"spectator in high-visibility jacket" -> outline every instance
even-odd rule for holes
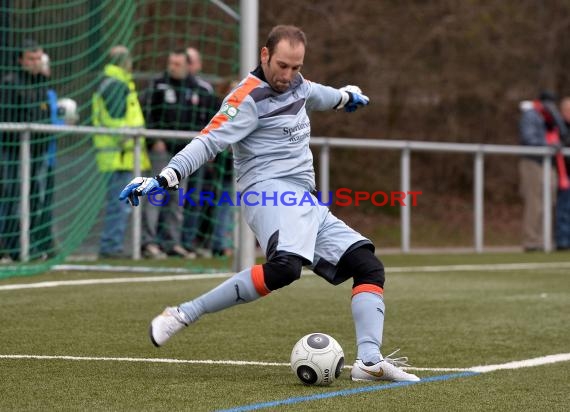
[[[122,257],[124,239],[130,213],[128,205],[116,201],[125,180],[133,176],[134,166],[134,138],[120,135],[105,134],[93,136],[94,144],[97,151],[96,158],[98,167],[108,180],[107,201],[99,252],[101,257]],[[105,66],[102,80],[97,90],[92,97],[92,125],[111,128],[138,127],[145,127],[145,121],[131,73],[132,69],[132,60],[128,49],[124,46],[114,46],[110,52],[110,62]],[[141,170],[150,170],[151,166],[146,149],[144,138],[141,138]]]

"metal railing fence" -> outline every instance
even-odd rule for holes
[[[474,182],[473,186],[474,200],[474,249],[478,254],[484,251],[484,164],[486,155],[533,155],[542,157],[543,175],[543,189],[550,186],[553,149],[548,147],[528,147],[513,145],[478,144],[460,143],[430,142],[403,140],[393,140],[326,137],[311,137],[311,146],[320,148],[319,187],[321,192],[328,193],[330,186],[330,151],[336,148],[358,148],[370,150],[400,150],[400,190],[406,194],[411,188],[411,164],[410,159],[412,152],[457,153],[473,154]],[[155,130],[139,128],[122,128],[112,129],[101,127],[79,126],[66,126],[0,122],[0,131],[21,132],[20,149],[20,183],[21,197],[19,202],[20,212],[20,260],[26,262],[29,257],[30,206],[29,202],[30,182],[30,138],[32,133],[61,133],[81,135],[108,134],[135,137],[135,176],[141,175],[141,146],[139,137],[143,136],[147,139],[157,139],[161,138],[191,140],[199,132],[190,132]],[[543,229],[544,249],[547,253],[552,250],[551,206],[552,202],[550,190],[543,190]],[[411,206],[401,204],[401,249],[403,253],[410,253],[411,224]],[[249,265],[254,255],[254,242],[250,241],[242,245],[238,240],[234,270]],[[140,259],[141,214],[139,209],[135,208],[133,219],[133,233],[132,255],[134,259]],[[249,235],[242,234],[250,229],[240,223],[238,239],[252,239]],[[570,148],[562,150],[564,156],[570,156]]]
[[[473,165],[474,171],[473,199],[474,205],[474,250],[478,253],[482,253],[484,248],[484,165],[485,155],[513,155],[517,156],[530,155],[542,157],[543,175],[542,183],[544,188],[550,187],[551,181],[552,155],[556,152],[550,147],[530,147],[515,145],[478,144],[466,143],[432,142],[402,140],[379,140],[327,137],[311,137],[312,145],[321,147],[320,158],[320,189],[326,193],[329,189],[329,160],[331,148],[352,148],[394,150],[400,150],[400,163],[401,175],[400,190],[406,193],[410,190],[410,180],[411,172],[410,157],[412,152],[459,153],[471,154],[475,157]],[[552,229],[551,225],[552,217],[552,198],[550,190],[543,190],[543,250],[549,253],[552,249]],[[410,253],[410,228],[411,206],[401,206],[401,249],[403,253]],[[570,156],[570,148],[566,148],[561,151],[566,156]]]

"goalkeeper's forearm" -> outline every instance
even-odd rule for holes
[[[214,157],[217,153],[212,153],[210,149],[206,145],[206,144],[199,139],[195,138],[171,159],[167,167],[173,169],[178,175],[179,181],[189,176],[210,159]]]

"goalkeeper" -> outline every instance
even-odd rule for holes
[[[298,27],[281,25],[273,28],[260,55],[260,65],[225,98],[221,108],[199,135],[171,159],[167,167],[155,178],[138,177],[131,181],[120,194],[120,200],[127,200],[135,206],[139,204],[139,198],[161,188],[172,189],[206,162],[231,145],[233,149],[238,190],[265,193],[276,197],[285,192],[294,193],[297,200],[315,189],[315,179],[311,152],[309,148],[310,128],[308,112],[315,110],[343,109],[350,112],[368,104],[369,100],[355,85],[337,89],[307,81],[300,73],[304,59],[306,43],[305,35]],[[299,279],[304,265],[335,286],[353,278],[351,307],[356,330],[357,356],[351,375],[353,380],[415,381],[420,379],[396,367],[380,353],[382,339],[385,307],[383,299],[384,267],[374,254],[373,244],[333,215],[313,197],[314,206],[309,204],[290,206],[275,203],[268,206],[243,206],[245,219],[255,234],[267,258],[266,263],[245,269],[205,294],[176,307],[169,307],[151,321],[150,338],[155,346],[161,346],[177,332],[199,319],[202,315],[226,309],[239,303],[251,302]]]

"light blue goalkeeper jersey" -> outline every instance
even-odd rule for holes
[[[313,166],[313,158],[309,146],[311,128],[308,113],[313,110],[327,110],[336,107],[341,99],[341,92],[334,88],[308,81],[298,74],[287,91],[282,93],[274,91],[265,80],[260,66],[249,75],[225,98],[220,109],[207,126],[186,147],[173,157],[168,166],[178,171],[182,178],[189,176],[203,164],[231,145],[233,151],[235,170],[239,191],[245,191],[253,184],[271,179],[285,179],[294,182],[311,191],[315,189],[315,176]]]

